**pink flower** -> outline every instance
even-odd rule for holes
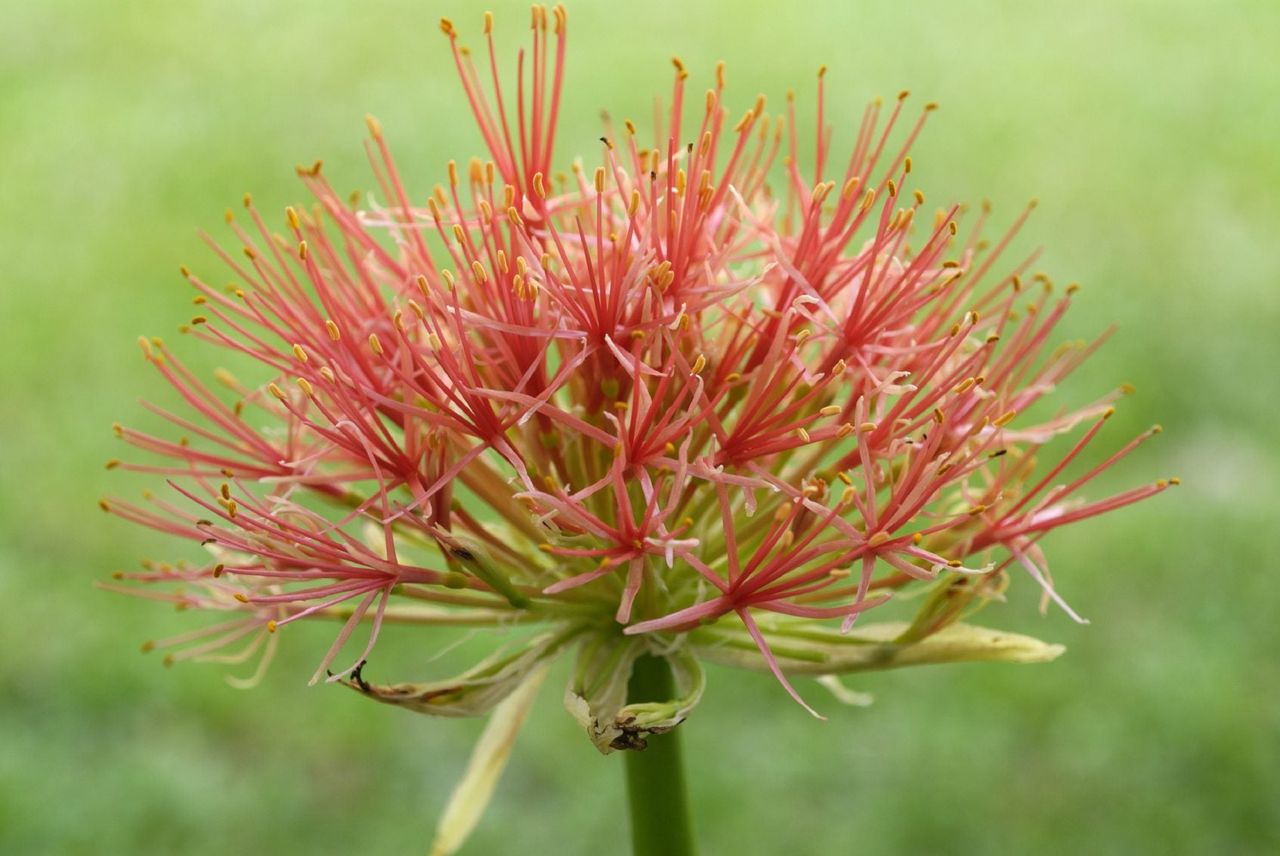
[[[237,281],[227,289],[184,268],[200,312],[182,331],[255,367],[245,384],[221,370],[210,387],[157,339],[142,339],[143,354],[176,391],[180,410],[147,406],[170,421],[177,438],[117,428],[119,436],[151,457],[122,467],[166,475],[168,490],[139,504],[104,499],[105,510],[202,545],[205,559],[117,574],[148,596],[233,617],[160,644],[180,657],[240,661],[271,652],[286,626],[304,617],[342,625],[312,680],[321,678],[349,644],[346,665],[331,676],[381,700],[448,715],[485,712],[564,649],[579,652],[571,705],[602,749],[635,745],[635,736],[679,723],[701,694],[700,658],[769,670],[799,700],[790,677],[953,659],[1047,659],[1059,648],[955,623],[1000,592],[1016,567],[1075,618],[1053,584],[1040,541],[1048,532],[1164,491],[1175,479],[1088,501],[1080,491],[1159,429],[1131,441],[1076,478],[1064,469],[1092,452],[1123,388],[1084,407],[1039,418],[1040,405],[1101,342],[1055,349],[1055,328],[1075,296],[1005,252],[1033,206],[990,239],[988,209],[930,208],[914,185],[909,150],[935,105],[908,114],[908,96],[868,106],[850,152],[835,152],[823,107],[825,69],[818,74],[817,125],[802,146],[790,97],[781,116],[768,113],[763,95],[741,114],[729,113],[723,67],[704,96],[693,96],[679,60],[669,106],[652,129],[607,125],[595,167],[559,172],[554,143],[565,75],[566,13],[535,7],[531,51],[520,53],[514,90],[502,88],[486,18],[487,62],[461,47],[453,24],[442,22],[489,158],[455,166],[429,195],[403,187],[379,124],[370,118],[368,151],[378,189],[367,201],[341,199],[317,163],[298,172],[314,199],[271,226],[246,195],[243,218],[227,217],[238,250],[207,240]],[[519,642],[454,681],[376,687],[361,672],[386,622],[490,626]],[[624,708],[616,681],[644,651],[669,657],[683,695],[663,708]],[[913,621],[860,627],[854,621],[903,589],[930,587]],[[1081,436],[1063,457],[1043,461],[1047,441],[1067,432]]]

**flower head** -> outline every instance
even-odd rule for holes
[[[955,659],[1042,660],[1060,648],[957,622],[1002,592],[1011,572],[1022,571],[1065,611],[1040,544],[1048,532],[1164,491],[1175,479],[1088,501],[1083,489],[1159,429],[1134,439],[1077,476],[1077,458],[1093,457],[1121,387],[1078,409],[1048,412],[1053,391],[1102,341],[1055,348],[1055,329],[1074,296],[1005,251],[1033,205],[991,239],[988,208],[927,207],[907,153],[935,106],[912,111],[907,94],[868,106],[849,151],[835,151],[823,108],[825,69],[817,77],[817,124],[803,145],[790,96],[781,114],[770,114],[763,95],[741,114],[729,112],[723,67],[701,96],[678,59],[669,103],[649,130],[608,124],[591,167],[555,157],[566,60],[566,13],[534,7],[531,51],[520,53],[514,91],[502,88],[487,15],[485,62],[460,45],[453,23],[441,23],[488,156],[448,167],[446,181],[427,193],[403,186],[379,122],[370,118],[368,150],[377,188],[367,199],[340,197],[318,163],[297,172],[315,200],[271,225],[246,195],[244,215],[227,217],[235,248],[206,239],[237,281],[227,289],[184,268],[200,312],[181,331],[256,367],[244,382],[221,370],[207,384],[158,339],[141,339],[144,357],[176,390],[181,409],[155,408],[181,436],[156,436],[117,426],[117,434],[152,458],[120,466],[167,476],[169,489],[141,503],[104,499],[105,510],[202,545],[206,559],[117,574],[147,596],[227,614],[228,619],[163,643],[175,657],[265,662],[292,622],[333,620],[340,629],[315,671],[388,703],[446,716],[484,713],[531,679],[551,657],[577,651],[568,704],[601,749],[630,748],[683,720],[702,692],[701,659],[767,670],[803,705],[792,678]],[[489,659],[450,681],[373,685],[364,674],[381,627],[389,623],[492,626],[506,643]],[[644,653],[667,657],[675,674],[676,698],[628,705],[624,690],[632,662]],[[897,593],[920,592],[913,620],[868,625],[860,619]],[[1064,453],[1047,454],[1049,441],[1065,433],[1079,437]]]

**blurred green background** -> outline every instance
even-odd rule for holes
[[[1092,625],[1038,613],[1030,580],[982,621],[1067,643],[1068,655],[1052,665],[939,667],[854,680],[878,698],[870,710],[843,709],[810,683],[806,690],[832,720],[812,721],[768,678],[713,669],[707,699],[684,728],[705,853],[1280,853],[1280,582],[1271,537],[1280,511],[1277,368],[1280,364],[1280,63],[1280,4],[1273,2],[808,2],[653,0],[639,5],[575,2],[560,154],[595,151],[599,109],[641,118],[670,81],[669,55],[679,52],[704,86],[717,59],[728,61],[731,104],[811,90],[815,66],[826,62],[838,146],[868,98],[906,88],[942,104],[914,155],[930,200],[990,198],[1008,218],[1031,195],[1043,200],[1023,243],[1045,245],[1044,270],[1085,286],[1065,332],[1087,336],[1114,320],[1120,331],[1066,393],[1079,401],[1127,379],[1139,388],[1118,413],[1114,442],[1159,420],[1168,430],[1108,478],[1109,489],[1177,473],[1183,488],[1048,541],[1060,588]],[[291,166],[323,156],[340,189],[370,186],[361,146],[366,111],[379,115],[412,188],[429,189],[447,159],[479,151],[436,19],[447,13],[476,41],[481,6],[378,0],[315,3],[2,1],[0,73],[0,603],[0,853],[422,852],[481,723],[430,720],[372,704],[341,688],[304,686],[333,628],[299,628],[262,687],[246,693],[225,686],[220,666],[163,667],[137,644],[193,626],[193,617],[94,589],[93,582],[145,555],[174,556],[174,544],[97,512],[100,493],[135,493],[148,480],[103,472],[103,460],[122,453],[109,429],[114,420],[149,425],[136,399],[165,393],[133,344],[136,334],[169,332],[191,312],[178,263],[218,271],[193,234],[251,189],[266,212],[302,198]],[[550,681],[469,853],[623,854],[626,831],[620,757],[600,757],[560,707],[561,672]],[[421,675],[444,637],[390,634],[377,652],[388,674]],[[494,3],[502,45],[524,40],[527,6]]]

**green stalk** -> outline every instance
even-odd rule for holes
[[[680,730],[675,729],[667,733],[648,736],[646,749],[626,751],[626,773],[633,852],[634,856],[692,856],[696,852],[683,769]],[[675,688],[671,669],[665,659],[645,654],[637,659],[628,686],[629,703],[663,701],[674,697]]]

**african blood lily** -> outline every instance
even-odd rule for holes
[[[368,148],[379,191],[364,205],[336,194],[318,164],[298,171],[317,203],[288,211],[275,233],[246,196],[246,224],[227,214],[239,251],[208,241],[238,281],[224,289],[183,268],[200,310],[182,332],[266,367],[246,385],[220,370],[209,387],[157,339],[141,339],[144,356],[176,389],[185,411],[156,410],[182,433],[170,440],[117,426],[117,434],[162,462],[109,464],[169,476],[170,499],[103,500],[106,511],[201,544],[205,561],[153,565],[116,578],[159,585],[128,592],[228,614],[227,620],[158,644],[175,660],[259,661],[258,678],[288,625],[303,618],[337,621],[342,629],[315,671],[383,702],[438,715],[496,714],[441,829],[437,852],[451,852],[473,824],[548,661],[577,651],[566,703],[601,751],[640,748],[687,717],[703,691],[702,659],[768,671],[807,709],[790,679],[813,674],[847,699],[834,674],[965,659],[1029,662],[1054,658],[1061,647],[958,622],[1004,590],[1008,570],[1019,567],[1074,617],[1053,586],[1039,540],[1051,530],[1141,500],[1177,482],[1162,481],[1089,503],[1080,489],[1158,430],[1153,429],[1067,482],[1058,478],[1093,445],[1123,389],[1041,420],[1027,415],[1102,341],[1052,350],[1054,331],[1074,294],[1002,256],[1027,211],[996,241],[983,239],[988,213],[950,206],[927,212],[907,153],[934,104],[900,132],[908,96],[868,106],[849,155],[835,161],[818,72],[816,145],[801,150],[791,98],[779,117],[759,98],[735,122],[725,106],[723,68],[703,98],[690,100],[679,60],[669,109],[646,136],[629,121],[605,130],[597,168],[555,172],[554,146],[565,64],[566,13],[534,7],[531,55],[521,52],[515,93],[502,90],[487,15],[488,62],[479,65],[443,20],[467,99],[489,150],[424,197],[405,190],[375,119]],[[456,679],[421,684],[374,685],[362,673],[385,623],[491,626],[503,649]],[[678,798],[661,825],[635,821],[636,848],[676,854],[689,845]],[[856,625],[860,614],[913,589],[921,593],[910,621]],[[651,769],[633,761],[638,811],[660,798]],[[1080,440],[1049,465],[1036,463],[1049,439],[1080,430]]]

